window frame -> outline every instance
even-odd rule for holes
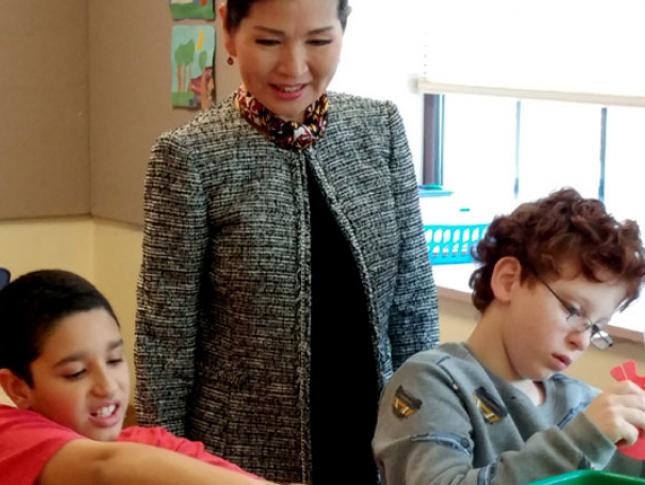
[[[421,180],[424,185],[443,186],[444,178],[444,140],[445,126],[446,94],[424,93],[423,98],[423,133],[422,138],[423,144],[422,175]],[[596,197],[604,203],[605,197],[606,173],[606,157],[608,106],[599,105],[601,124],[599,134],[600,139],[599,168],[599,183]],[[520,186],[522,182],[520,178],[520,150],[522,135],[522,99],[516,98],[515,133],[515,171],[513,192],[516,202],[520,191]]]

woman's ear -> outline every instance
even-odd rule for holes
[[[4,368],[0,369],[0,370],[0,385],[4,391],[17,407],[23,409],[28,409],[30,405],[31,387],[22,379],[14,374],[11,370]]]
[[[521,264],[517,258],[510,256],[506,256],[498,260],[495,264],[491,278],[491,286],[495,299],[501,302],[508,302],[511,297],[511,291],[515,283],[521,283],[521,278],[522,268]]]
[[[235,57],[236,53],[235,44],[233,39],[233,35],[227,22],[227,12],[226,3],[224,2],[218,7],[218,13],[221,19],[223,28],[222,30],[224,38],[224,45],[225,49],[229,55]]]

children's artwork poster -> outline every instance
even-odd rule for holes
[[[172,27],[171,57],[172,87],[172,106],[197,109],[206,109],[212,102],[211,95],[214,91],[215,83],[213,68],[215,45],[215,28],[210,25],[182,25]]]
[[[212,20],[215,18],[214,5],[213,0],[170,0],[170,8],[173,20],[190,19],[199,19]]]

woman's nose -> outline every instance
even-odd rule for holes
[[[281,53],[278,72],[285,76],[296,78],[307,72],[307,62],[305,49],[304,49],[299,46],[293,46],[285,45]]]

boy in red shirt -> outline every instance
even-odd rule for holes
[[[122,427],[129,398],[130,386],[128,366],[124,357],[124,346],[117,319],[108,301],[92,284],[75,274],[58,270],[45,270],[26,274],[0,290],[0,384],[17,408],[0,405],[0,474],[2,482],[14,485],[99,484],[223,484],[256,485],[268,483],[230,463],[205,451],[202,444],[177,437],[161,428]]]

